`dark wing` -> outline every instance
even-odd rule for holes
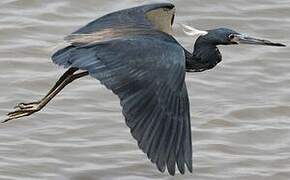
[[[68,41],[73,44],[84,44],[100,42],[115,39],[127,37],[137,34],[147,34],[151,32],[151,30],[158,30],[170,34],[172,30],[172,24],[174,19],[175,11],[173,4],[165,3],[160,3],[158,4],[153,4],[135,7],[133,8],[122,10],[108,14],[93,21],[86,25],[65,38]]]
[[[99,80],[109,89],[120,97],[123,114],[134,138],[138,141],[138,145],[147,155],[150,160],[157,165],[158,169],[164,173],[166,166],[171,175],[175,175],[175,167],[176,163],[180,172],[184,173],[186,164],[190,172],[192,171],[192,156],[191,133],[189,104],[185,80],[185,58],[183,49],[170,36],[166,35],[167,38],[160,39],[150,36],[138,36],[128,39],[121,39],[84,46],[70,46],[57,52],[52,58],[54,63],[78,68],[84,70],[88,70],[89,74]]]

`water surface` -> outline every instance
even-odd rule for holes
[[[201,73],[188,74],[186,78],[189,92],[192,125],[194,173],[172,177],[167,174],[162,174],[148,161],[146,156],[138,149],[135,141],[131,136],[122,116],[118,98],[89,76],[71,84],[41,112],[29,117],[0,126],[0,180],[39,180],[43,179],[70,180],[95,180],[99,179],[138,180],[154,179],[207,180],[288,180],[290,176],[290,57],[289,48],[279,48],[242,46],[240,47],[221,47],[224,61],[214,69]],[[117,1],[91,0],[0,0],[0,115],[4,115],[18,102],[35,100],[41,98],[64,71],[51,62],[50,57],[53,51],[65,36],[88,22],[109,12],[154,1],[130,0]],[[176,22],[186,23],[201,29],[208,29],[222,26],[233,28],[240,32],[284,43],[290,45],[290,0],[240,0],[236,1],[226,0],[222,1],[210,0],[182,0],[175,2],[177,9]],[[180,28],[175,26],[176,38],[188,49],[192,49],[192,40],[181,33]]]

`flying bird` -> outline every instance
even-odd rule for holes
[[[56,64],[68,69],[59,79],[51,90],[39,101],[18,104],[13,112],[8,113],[8,117],[4,122],[31,115],[44,107],[66,86],[76,80],[88,75],[98,80],[111,91],[119,97],[123,115],[132,135],[137,141],[139,147],[157,167],[159,171],[163,172],[167,169],[170,175],[174,175],[177,167],[180,173],[184,174],[187,166],[188,171],[192,172],[192,147],[189,102],[185,79],[186,72],[199,72],[211,69],[223,60],[217,45],[229,45],[246,44],[276,46],[285,46],[285,45],[247,36],[226,28],[220,28],[202,31],[186,25],[181,25],[187,35],[197,37],[194,46],[192,53],[186,50],[172,35],[172,26],[175,15],[175,8],[173,4],[167,3],[159,3],[140,6],[111,13],[94,20],[65,38],[70,45],[53,54],[52,61]]]

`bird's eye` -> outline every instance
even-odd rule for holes
[[[235,35],[234,34],[230,34],[229,37],[230,41],[231,40],[235,38]]]

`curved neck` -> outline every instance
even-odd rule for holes
[[[216,46],[210,43],[208,43],[203,39],[198,39],[195,44],[194,48],[193,53],[191,53],[186,50],[185,52],[186,58],[186,70],[188,71],[199,72],[211,69],[217,65],[222,59],[221,53],[220,52]]]

